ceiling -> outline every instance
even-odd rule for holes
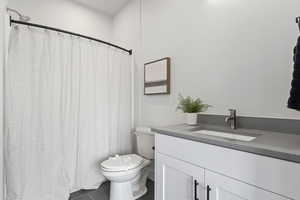
[[[87,7],[95,9],[104,13],[112,16],[118,13],[130,0],[73,0]]]

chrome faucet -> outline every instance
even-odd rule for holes
[[[225,121],[226,123],[230,123],[230,125],[231,129],[235,129],[237,128],[237,124],[236,111],[235,109],[229,109],[230,113],[230,115],[226,117],[225,116]]]

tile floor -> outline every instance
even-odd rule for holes
[[[102,185],[99,189],[95,190],[82,190],[71,194],[71,196],[69,200],[109,200],[109,192],[110,186],[109,182],[107,182],[103,184]],[[148,188],[148,193],[139,199],[137,200],[154,200],[154,185],[153,181],[149,180],[148,180],[147,184]]]

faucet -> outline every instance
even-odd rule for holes
[[[237,128],[237,124],[236,111],[235,109],[229,109],[230,113],[230,115],[225,117],[225,121],[226,123],[230,123],[230,125],[231,129],[235,129]]]

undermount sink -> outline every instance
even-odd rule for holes
[[[257,138],[253,136],[251,136],[243,135],[231,133],[221,132],[217,131],[203,130],[198,130],[200,131],[196,131],[193,133],[197,133],[210,136],[219,137],[228,139],[241,141],[248,142],[249,142],[253,140]]]

